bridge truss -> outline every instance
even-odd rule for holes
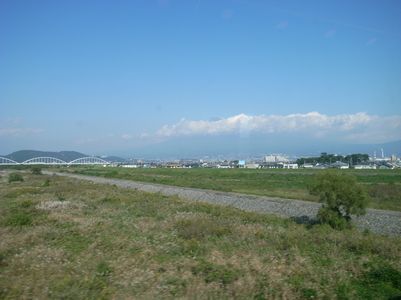
[[[0,165],[18,165],[19,163],[15,161],[4,157],[0,157]]]
[[[110,164],[109,162],[100,158],[91,156],[93,157],[84,157],[73,160],[69,162],[56,158],[52,157],[37,157],[26,160],[20,163],[10,159],[4,157],[0,157],[0,166],[13,165],[67,165],[65,166],[72,165],[106,165]]]
[[[43,165],[64,165],[68,164],[68,163],[62,160],[52,157],[34,157],[36,158],[29,159],[21,163],[23,165],[34,165],[38,164]]]
[[[72,161],[67,164],[72,165],[106,165],[110,163],[106,161],[97,157],[84,157]]]

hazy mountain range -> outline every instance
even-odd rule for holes
[[[151,158],[195,158],[208,156],[213,157],[221,156],[229,158],[242,158],[259,156],[274,153],[281,153],[296,157],[309,156],[317,156],[324,152],[336,154],[347,155],[353,153],[365,153],[371,156],[376,152],[377,156],[381,156],[381,149],[383,148],[385,156],[389,156],[393,154],[401,157],[401,141],[378,144],[360,144],[340,143],[327,139],[323,141],[318,141],[314,139],[309,139],[302,136],[294,137],[288,139],[282,138],[279,140],[275,138],[267,138],[263,136],[252,135],[247,137],[240,137],[236,136],[228,137],[222,137],[218,136],[203,138],[203,137],[174,139],[157,144],[149,145],[140,148],[118,151],[114,152],[121,156]]]
[[[381,149],[383,149],[386,157],[394,154],[401,157],[401,141],[378,144],[348,144],[328,143],[320,144],[315,141],[311,141],[299,139],[284,140],[279,143],[262,137],[234,138],[230,140],[222,139],[219,137],[212,138],[208,137],[207,139],[186,139],[166,142],[135,149],[128,150],[114,151],[119,156],[97,156],[111,162],[122,162],[126,160],[124,157],[129,158],[136,158],[159,159],[199,158],[207,156],[214,157],[241,158],[261,156],[273,153],[281,153],[299,157],[306,156],[315,156],[323,152],[346,155],[353,153],[365,153],[371,156],[376,152],[377,157],[381,157]],[[22,162],[28,159],[36,157],[54,157],[67,162],[83,157],[90,156],[86,154],[74,151],[62,151],[58,152],[30,150],[20,150],[3,156],[18,162]],[[177,153],[177,147],[179,147],[179,153]]]

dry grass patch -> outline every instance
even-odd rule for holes
[[[195,217],[196,218],[184,219],[180,220],[176,222],[175,227],[179,237],[189,240],[193,239],[200,240],[209,237],[214,237],[218,238],[231,233],[231,229],[228,223],[215,218]]]
[[[24,181],[9,185],[6,180],[0,181],[0,298],[51,298],[84,299],[133,298],[264,299],[281,298],[294,299],[333,298],[366,299],[369,292],[378,300],[401,294],[398,278],[401,268],[401,242],[399,238],[380,237],[369,233],[364,234],[354,230],[339,232],[324,226],[305,227],[292,221],[266,215],[244,212],[237,209],[183,201],[176,198],[127,190],[105,185],[97,185],[59,177],[25,174]],[[21,215],[26,215],[31,220],[27,223]]]

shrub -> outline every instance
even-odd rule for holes
[[[42,170],[40,166],[32,166],[31,169],[32,174],[36,175],[40,175],[42,174]]]
[[[22,175],[18,173],[10,173],[8,179],[8,181],[9,183],[14,182],[23,182],[24,180]]]
[[[322,206],[319,210],[317,215],[317,219],[318,219],[320,223],[324,223],[329,225],[333,228],[338,229],[340,230],[345,229],[350,227],[350,223],[348,219],[340,215],[335,211],[327,207]]]
[[[338,229],[343,229],[350,226],[351,215],[355,215],[359,216],[365,214],[368,200],[368,197],[361,185],[357,184],[356,177],[336,171],[331,170],[326,172],[318,174],[315,179],[313,184],[308,188],[311,194],[319,196],[319,200],[323,204],[319,211],[317,216],[320,222],[329,224],[332,227]]]

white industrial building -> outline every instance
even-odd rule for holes
[[[298,169],[298,164],[296,163],[282,163],[284,169]]]
[[[286,157],[281,155],[270,154],[272,155],[269,155],[265,156],[264,161],[268,163],[274,163],[283,162],[287,162],[290,160]]]
[[[356,169],[376,169],[376,165],[374,164],[369,164],[371,165],[365,164],[361,164],[357,165],[354,165],[353,168]]]

